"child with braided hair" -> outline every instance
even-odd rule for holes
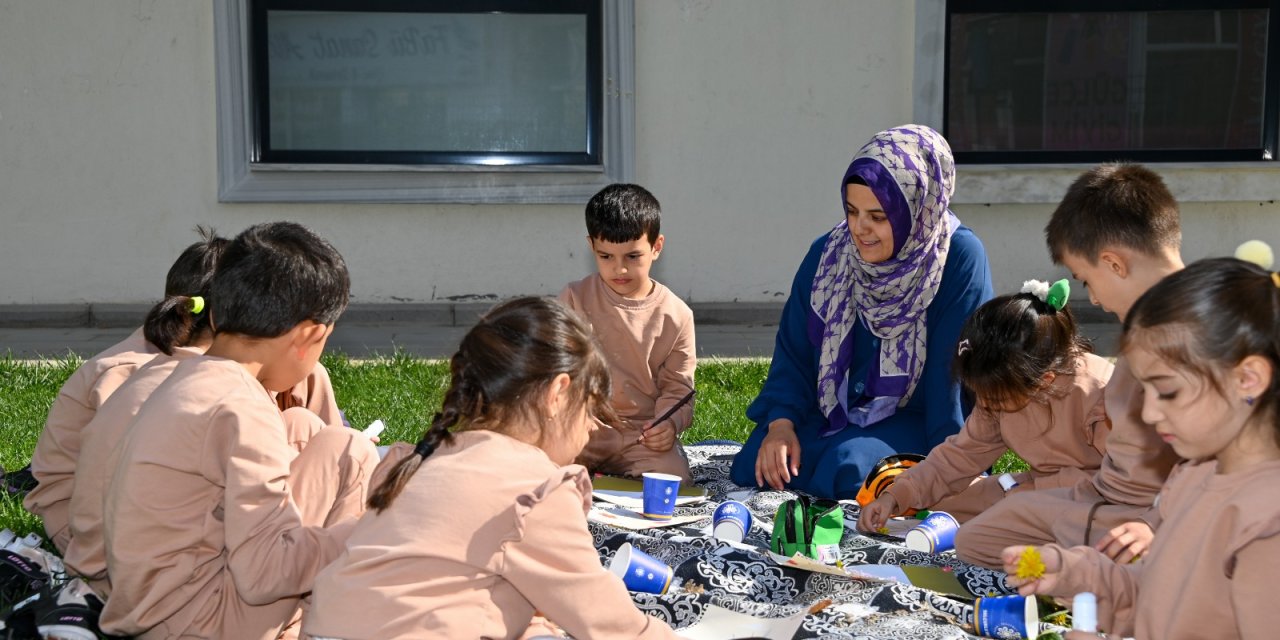
[[[999,501],[1007,492],[1070,486],[1088,478],[1099,468],[1109,428],[1101,393],[1114,367],[1105,359],[1090,353],[1088,344],[1077,333],[1075,321],[1066,306],[1070,291],[1066,279],[1052,284],[1033,280],[1025,283],[1020,293],[995,298],[982,305],[964,325],[952,365],[955,376],[976,396],[976,407],[960,431],[932,450],[926,459],[895,478],[882,494],[862,510],[858,527],[865,531],[878,530],[890,516],[923,508],[945,511],[963,523]],[[1010,448],[1029,464],[1030,470],[1003,478],[978,476]]]
[[[592,489],[585,468],[571,463],[586,444],[597,417],[611,420],[609,368],[585,324],[571,311],[549,298],[518,298],[493,308],[467,333],[450,362],[451,382],[441,409],[411,453],[406,450],[373,491],[367,511],[348,540],[346,550],[318,576],[302,631],[311,638],[353,640],[398,637],[431,638],[518,638],[530,631],[536,611],[577,638],[674,638],[669,626],[636,610],[622,582],[602,567],[586,524]]]

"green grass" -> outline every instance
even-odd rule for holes
[[[381,442],[416,441],[439,406],[448,383],[448,363],[441,361],[419,359],[402,354],[371,360],[352,360],[342,354],[326,354],[323,361],[330,373],[339,404],[353,427],[362,428],[378,418],[388,425]],[[6,469],[18,469],[29,462],[48,410],[62,383],[83,362],[74,356],[40,363],[0,358],[0,427],[5,445],[0,446],[0,464]],[[767,359],[724,360],[713,358],[700,361],[697,371],[697,407],[693,426],[681,436],[686,444],[713,439],[744,441],[754,426],[745,417],[745,409],[758,393],[769,369]],[[42,530],[39,519],[23,510],[20,501],[0,495],[0,525],[21,534]],[[996,464],[996,472],[1026,469],[1025,464],[1010,452]]]

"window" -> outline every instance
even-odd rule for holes
[[[1280,61],[1274,36],[1278,17],[1276,0],[1069,2],[1054,0],[1033,3],[993,0],[951,0],[947,2],[943,127],[960,163],[1029,163],[1094,162],[1121,159],[1149,162],[1272,160],[1277,152],[1277,77],[1266,73]]]
[[[219,0],[217,7],[220,201],[582,202],[606,183],[629,180],[633,159],[633,4],[626,0]]]

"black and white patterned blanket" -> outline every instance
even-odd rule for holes
[[[736,445],[704,444],[686,447],[695,481],[709,491],[709,501],[677,508],[675,516],[705,516],[683,525],[636,531],[591,521],[590,530],[605,567],[625,542],[673,566],[675,579],[664,595],[632,593],[636,607],[679,630],[699,624],[710,610],[724,609],[758,618],[803,618],[792,638],[886,638],[935,639],[975,638],[962,624],[972,619],[972,600],[903,584],[811,572],[779,564],[767,552],[776,507],[796,494],[774,491],[757,491],[745,500],[755,521],[745,543],[755,550],[733,545],[707,535],[713,511],[733,491],[738,498],[743,490],[729,480],[729,469]],[[1003,582],[1004,574],[964,563],[950,554],[936,555],[909,550],[897,539],[886,536],[866,536],[847,526],[840,550],[844,565],[871,564],[932,566],[947,569],[972,596],[1011,593]],[[847,506],[846,516],[856,520],[857,506]],[[596,502],[594,509],[617,508],[607,503]]]

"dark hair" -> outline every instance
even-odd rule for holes
[[[1103,250],[1110,246],[1129,248],[1153,256],[1158,256],[1163,248],[1180,248],[1181,238],[1179,207],[1160,176],[1142,165],[1118,163],[1100,165],[1079,176],[1070,187],[1045,228],[1046,241],[1053,261],[1060,265],[1066,252],[1077,255],[1094,264]]]
[[[450,362],[451,380],[441,408],[415,448],[416,455],[408,456],[391,469],[386,479],[372,491],[367,505],[378,512],[390,505],[422,463],[440,444],[451,441],[451,429],[463,430],[482,429],[504,433],[515,416],[540,424],[548,422],[537,414],[536,397],[558,374],[569,374],[572,383],[571,406],[574,411],[585,406],[590,414],[610,424],[617,422],[609,402],[610,380],[609,368],[585,323],[574,313],[552,298],[522,297],[494,306],[465,336]],[[538,445],[563,435],[543,429],[534,444]]]
[[[997,297],[981,305],[966,322],[961,331],[956,354],[952,362],[953,375],[985,404],[1001,404],[1007,401],[1026,399],[1045,401],[1053,386],[1042,378],[1047,373],[1069,375],[1075,372],[1076,359],[1091,350],[1089,343],[1077,333],[1075,320],[1067,307],[1058,310],[1030,292]]]
[[[1276,410],[1280,395],[1280,287],[1274,274],[1254,264],[1233,258],[1212,258],[1198,261],[1164,278],[1137,299],[1125,319],[1121,339],[1121,352],[1135,346],[1146,348],[1171,365],[1206,380],[1221,394],[1225,374],[1251,354],[1267,358],[1272,368],[1270,387],[1255,400],[1254,410],[1271,415],[1280,444],[1280,414]]]
[[[646,189],[636,184],[616,183],[607,186],[594,195],[586,205],[585,217],[588,234],[591,238],[616,243],[630,242],[645,237],[652,244],[656,242],[660,233],[661,219],[661,209],[658,200]]]
[[[174,347],[186,346],[210,328],[208,312],[192,313],[192,297],[199,296],[208,301],[212,281],[219,261],[229,243],[227,239],[218,236],[211,228],[197,225],[196,231],[201,239],[186,248],[169,269],[166,277],[165,298],[150,309],[144,321],[143,330],[145,339],[167,355],[172,355]]]
[[[290,222],[273,222],[255,225],[243,231],[231,241],[220,262],[213,283],[209,301],[215,332],[265,338],[279,337],[307,319],[325,325],[334,323],[346,307],[349,299],[350,278],[343,258],[333,246],[303,226]]]

